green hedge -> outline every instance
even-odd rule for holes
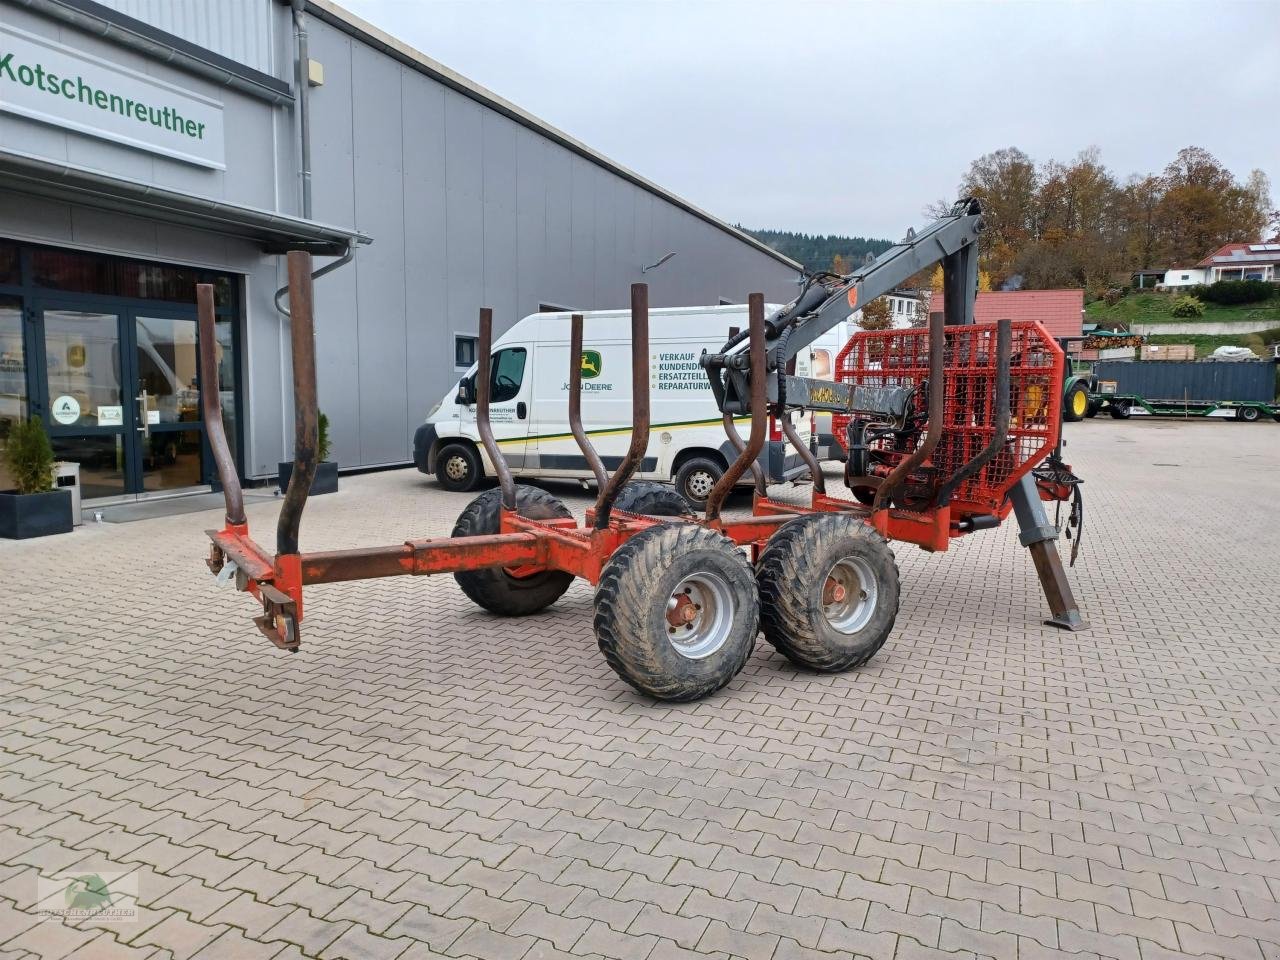
[[[1266,301],[1275,295],[1277,285],[1269,282],[1257,280],[1241,280],[1237,281],[1218,281],[1209,285],[1199,285],[1187,288],[1187,292],[1201,300],[1223,305],[1234,305]]]

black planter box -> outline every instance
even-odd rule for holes
[[[322,461],[317,465],[317,469],[310,491],[311,496],[338,492],[338,463],[333,461]],[[293,462],[279,462],[279,488],[282,494],[286,491],[292,472]]]
[[[64,489],[34,494],[19,494],[12,491],[0,493],[0,537],[12,539],[24,539],[73,532],[72,502],[70,491]]]

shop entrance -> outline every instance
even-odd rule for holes
[[[43,414],[57,460],[80,463],[82,495],[88,499],[124,498],[206,491],[214,476],[199,402],[197,321],[194,304],[176,301],[188,286],[192,302],[197,271],[148,265],[151,282],[140,288],[165,295],[150,302],[113,293],[74,293],[50,291],[46,258],[27,255],[33,278],[46,283],[25,285],[28,296],[3,298],[0,308],[12,303],[25,321],[22,331],[0,329],[8,372],[5,383],[6,408],[0,412],[0,433],[7,434],[6,415]],[[234,438],[236,398],[234,324],[229,314],[218,326],[217,356],[224,417],[229,436]],[[56,251],[53,264],[63,268],[51,278],[66,285],[68,258],[83,259],[93,255]],[[181,274],[181,283],[165,283],[165,270]],[[96,285],[102,285],[100,271],[88,278]]]

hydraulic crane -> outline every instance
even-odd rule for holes
[[[849,275],[821,273],[808,276],[797,298],[765,319],[767,365],[760,371],[752,366],[750,351],[737,349],[746,334],[730,337],[720,353],[701,357],[721,411],[735,416],[749,411],[752,378],[764,377],[770,412],[785,425],[788,411],[798,409],[843,415],[850,429],[847,483],[876,516],[899,495],[897,530],[885,516],[879,527],[891,537],[914,525],[903,513],[930,514],[935,535],[925,546],[945,550],[946,537],[997,525],[1012,508],[1020,529],[1020,541],[1030,552],[1052,614],[1047,623],[1075,631],[1085,627],[1056,547],[1058,529],[1048,518],[1042,501],[1079,497],[1079,481],[1060,459],[1062,352],[1045,334],[1041,343],[1024,343],[1016,360],[1029,382],[1042,378],[1045,359],[1057,361],[1056,385],[1015,382],[996,394],[1019,390],[1022,401],[1038,403],[1039,409],[1024,409],[1011,436],[1005,408],[1003,436],[990,436],[974,457],[963,457],[964,441],[991,431],[978,400],[998,400],[983,383],[962,382],[989,361],[979,345],[963,342],[967,327],[972,338],[978,275],[978,240],[984,225],[980,201],[968,197],[919,233],[909,229],[906,238]],[[861,369],[836,382],[797,377],[786,371],[797,354],[859,307],[901,286],[908,278],[939,263],[943,273],[944,316],[951,322],[940,364],[914,378],[893,332],[856,335],[850,345],[863,345]],[[953,499],[966,482],[973,488],[977,479],[990,480],[983,493],[998,493],[1004,502],[967,511]],[[940,409],[910,409],[927,391],[931,379],[952,381],[950,394],[940,390]],[[810,463],[818,509],[842,509],[823,494],[817,461]],[[954,461],[953,470],[930,469],[930,459]],[[928,346],[916,354],[922,368],[930,362]],[[940,524],[936,508],[951,507]],[[950,457],[945,433],[952,432]],[[907,363],[893,370],[895,360]],[[984,472],[1002,476],[981,478]]]

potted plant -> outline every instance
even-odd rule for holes
[[[322,411],[318,416],[317,468],[310,490],[311,496],[338,492],[338,463],[328,459],[331,451],[331,440],[329,434],[329,419]],[[284,461],[279,463],[279,488],[282,493],[287,490],[293,467],[293,461]]]
[[[11,429],[5,449],[6,465],[17,486],[15,490],[0,492],[0,538],[21,539],[71,532],[73,528],[71,492],[55,488],[53,451],[42,419],[38,418],[17,422]]]

